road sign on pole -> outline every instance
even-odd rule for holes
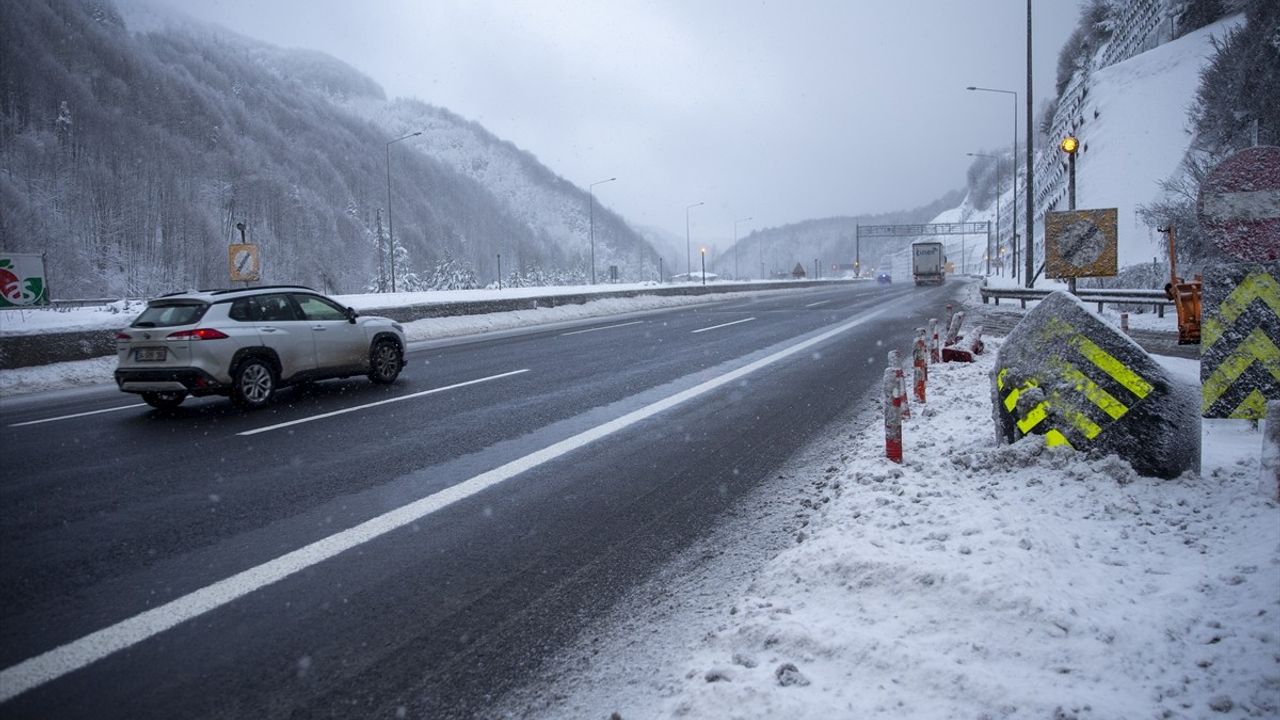
[[[1203,182],[1197,204],[1197,216],[1202,227],[1222,251],[1240,260],[1255,262],[1267,262],[1280,259],[1280,147],[1258,146],[1235,153],[1221,162]]]
[[[232,282],[253,282],[260,279],[260,258],[258,246],[254,244],[239,243],[229,245],[229,266],[230,278]]]
[[[1076,210],[1046,213],[1045,220],[1046,277],[1061,278],[1112,276],[1117,275],[1118,255],[1118,214],[1115,208],[1108,209]]]

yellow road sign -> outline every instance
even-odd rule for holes
[[[1112,276],[1117,275],[1118,257],[1118,213],[1116,208],[1048,212],[1045,216],[1045,276],[1053,278]]]
[[[229,270],[231,282],[252,282],[260,279],[261,270],[258,246],[254,244],[230,244],[229,249]]]

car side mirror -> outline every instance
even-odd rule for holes
[[[359,316],[358,312],[351,307],[347,307],[346,312],[347,318],[350,323],[355,324],[356,320]]]

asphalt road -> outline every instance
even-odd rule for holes
[[[108,389],[9,399],[0,404],[5,469],[0,484],[0,717],[475,717],[573,639],[576,631],[717,523],[725,511],[851,404],[879,385],[887,349],[908,347],[914,328],[940,315],[955,289],[852,284],[412,348],[401,380],[389,388],[354,379],[283,391],[268,410],[242,413],[220,398],[194,400],[168,413],[136,405],[137,399]]]

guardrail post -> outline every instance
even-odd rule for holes
[[[925,328],[917,328],[917,335],[913,351],[914,385],[916,401],[922,404],[926,402],[926,388],[928,368],[925,332]]]
[[[1120,315],[1120,327],[1122,332],[1127,335],[1129,334],[1129,317],[1127,312],[1122,312]]]
[[[887,459],[896,463],[902,463],[902,420],[897,389],[898,383],[897,374],[900,370],[890,367],[885,370],[883,375],[884,391],[885,445]]]

